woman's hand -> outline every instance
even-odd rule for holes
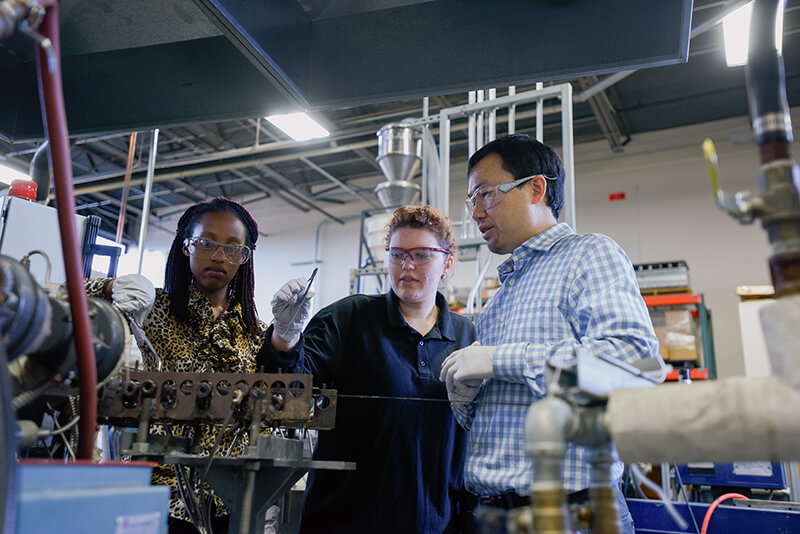
[[[314,294],[312,290],[303,294],[306,287],[306,280],[298,278],[285,283],[274,295],[271,303],[272,307],[274,330],[279,337],[290,345],[296,344],[305,323],[309,318],[311,310],[311,299]]]
[[[155,300],[155,289],[152,283],[144,276],[137,274],[130,274],[118,277],[111,282],[111,291],[112,303],[124,314],[131,315],[139,325],[142,325],[145,319],[151,310]]]

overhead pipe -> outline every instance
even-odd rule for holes
[[[489,109],[488,114],[488,129],[487,142],[493,142],[496,138],[497,110],[498,109],[493,107]],[[496,99],[496,88],[490,88],[488,91],[488,100],[492,101]]]
[[[536,140],[542,143],[544,139],[544,123],[543,118],[544,114],[543,103],[543,97],[538,97],[536,103],[536,115],[535,132]],[[543,82],[537,82],[535,88],[540,91],[543,87]]]
[[[137,131],[131,133],[129,141],[129,148],[126,163],[125,177],[123,183],[123,187],[122,196],[120,204],[120,210],[117,224],[115,240],[117,244],[121,244],[122,240],[130,186],[131,174],[135,152],[135,148],[137,136]]]
[[[484,145],[484,139],[485,129],[484,120],[485,112],[483,106],[477,111],[476,134],[476,147],[478,149]],[[484,102],[484,91],[479,89],[476,93],[476,103],[480,103]]]
[[[144,249],[148,226],[150,209],[152,196],[152,191],[155,163],[157,156],[159,129],[154,129],[151,133],[150,151],[148,156],[148,168],[146,184],[146,188],[144,194],[144,201],[142,210],[140,228],[138,246],[138,265],[137,272],[141,275],[143,261]]]
[[[510,104],[508,108],[508,125],[508,135],[512,135],[515,133],[516,119],[516,104]],[[508,95],[512,96],[516,94],[516,86],[508,86]]]
[[[68,133],[61,78],[58,6],[57,0],[41,0],[39,4],[46,9],[40,28],[42,36],[50,42],[41,41],[37,49],[37,63],[40,97],[43,109],[43,119],[50,144],[51,166],[53,170],[58,217],[71,314],[73,321],[79,379],[80,411],[78,458],[91,460],[93,456],[97,414],[97,379],[94,349],[88,313],[88,303],[83,283],[83,269],[76,223],[75,203],[72,187],[72,172]]]
[[[475,112],[468,115],[467,125],[468,139],[468,158],[477,151],[477,143],[476,118]],[[476,91],[468,91],[468,104],[474,104],[476,101]]]
[[[435,147],[431,145],[426,146],[426,142],[429,126],[425,125],[423,128],[423,163],[421,173],[421,193],[420,200],[423,205],[430,205],[430,198],[436,196],[435,194],[431,195],[429,189],[430,178],[429,173],[430,170],[425,161],[428,155],[426,151],[434,150]],[[422,106],[422,117],[425,118],[429,117],[430,107],[429,97],[423,97]]]

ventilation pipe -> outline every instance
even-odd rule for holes
[[[392,123],[384,126],[377,132],[378,140],[378,155],[375,160],[388,180],[375,187],[375,192],[380,202],[383,207],[394,207],[414,203],[421,191],[420,186],[410,181],[413,176],[419,172],[422,161],[422,134],[419,126],[411,126],[400,123]]]

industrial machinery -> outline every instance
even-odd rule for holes
[[[312,387],[311,375],[294,374],[192,373],[145,371],[123,367],[132,341],[126,320],[109,302],[99,298],[88,298],[98,381],[98,422],[120,428],[121,438],[116,456],[141,461],[152,461],[189,468],[185,476],[206,479],[232,511],[231,532],[262,532],[266,508],[291,487],[308,469],[354,469],[352,462],[312,461],[304,449],[304,442],[294,429],[305,431],[334,428],[337,391]],[[11,379],[2,386],[4,394],[13,393],[13,398],[4,407],[8,422],[16,418],[16,432],[23,455],[58,455],[59,448],[67,451],[61,454],[74,459],[76,411],[74,398],[78,373],[72,337],[72,322],[65,296],[48,294],[19,262],[0,255],[0,327],[9,364],[1,364]],[[230,456],[228,452],[216,449],[207,455],[198,448],[198,440],[150,433],[153,424],[168,427],[197,428],[201,426],[221,426],[220,437],[228,430],[239,435],[248,434],[250,444],[243,455]],[[25,499],[19,503],[18,533],[35,532],[41,525],[46,500],[29,496],[52,488],[27,489]],[[166,488],[150,487],[141,491],[157,490],[161,498],[161,522],[166,521]],[[9,432],[2,441],[8,457],[14,458],[14,445]],[[127,516],[118,501],[109,520]],[[41,464],[24,465],[21,472],[42,470]],[[291,437],[272,435],[271,429],[284,429]],[[36,480],[44,475],[24,475],[21,480]],[[65,521],[51,516],[52,526]],[[13,461],[6,465],[11,472],[17,469]],[[49,423],[57,427],[53,431],[42,428]],[[70,420],[58,422],[65,414]],[[14,478],[3,476],[4,483]]]

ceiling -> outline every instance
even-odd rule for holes
[[[388,1],[278,0],[261,3],[268,13],[252,16],[253,2],[197,0],[131,2],[63,0],[61,22],[67,114],[71,129],[73,169],[77,211],[102,218],[101,233],[113,237],[119,217],[131,131],[138,131],[123,238],[135,242],[144,203],[144,184],[153,128],[159,128],[150,225],[183,209],[185,205],[222,194],[247,203],[269,198],[304,212],[330,214],[332,206],[351,203],[353,213],[378,204],[372,189],[383,179],[375,161],[378,129],[387,123],[422,115],[422,96],[429,96],[430,113],[467,103],[467,90],[494,86],[502,97],[513,82],[518,93],[534,88],[534,82],[573,84],[575,144],[606,139],[612,152],[621,152],[645,132],[748,114],[744,69],[725,67],[721,25],[711,23],[742,1],[608,2],[550,0],[510,2],[517,8],[489,16],[470,2],[392,0]],[[26,37],[17,35],[0,42],[0,162],[27,168],[41,142],[41,122]],[[786,1],[783,47],[789,105],[798,105],[800,81],[800,0]],[[327,139],[295,143],[262,118],[266,113],[306,108],[333,133]],[[463,159],[467,153],[466,118],[452,123],[451,157]],[[517,130],[531,134],[536,110],[531,104],[516,106]],[[545,114],[545,141],[560,144],[560,114]],[[524,14],[537,22],[531,27],[510,21]],[[498,132],[506,130],[507,112],[498,110]],[[407,37],[402,53],[385,45]],[[430,34],[441,34],[440,46],[431,46]],[[596,83],[616,81],[596,93]],[[627,4],[644,6],[638,12]]]

